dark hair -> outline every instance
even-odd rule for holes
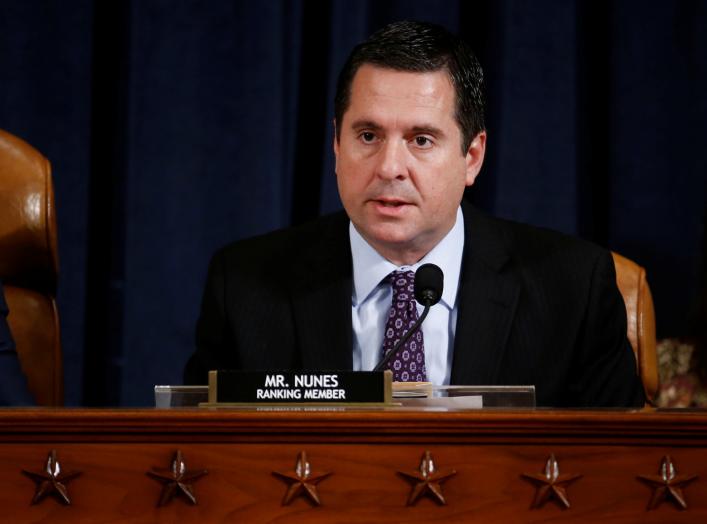
[[[351,87],[355,74],[362,65],[369,64],[400,71],[419,72],[432,72],[446,69],[456,93],[456,103],[455,116],[460,128],[462,137],[462,153],[465,154],[472,140],[485,129],[484,118],[485,101],[482,68],[468,44],[442,27],[431,23],[403,21],[390,24],[376,32],[367,40],[353,49],[339,75],[334,103],[335,113],[337,141],[340,137],[340,126],[350,102]]]

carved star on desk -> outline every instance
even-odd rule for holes
[[[52,449],[48,455],[45,467],[43,471],[36,472],[25,470],[21,471],[36,483],[36,489],[35,494],[31,502],[32,505],[37,504],[47,496],[53,494],[63,503],[67,505],[71,505],[71,502],[66,485],[70,481],[79,476],[83,472],[77,471],[63,472],[60,463],[57,458],[56,450]]]
[[[446,501],[442,492],[441,484],[449,478],[456,474],[455,470],[436,471],[437,469],[430,451],[425,451],[421,459],[418,471],[408,472],[398,471],[399,474],[414,482],[414,484],[407,501],[408,506],[415,504],[424,494],[428,494],[440,504],[445,505]]]
[[[187,470],[186,464],[183,458],[181,450],[177,450],[171,463],[170,468],[154,468],[146,474],[162,483],[163,487],[160,498],[157,504],[158,507],[165,505],[175,498],[177,495],[182,494],[192,504],[197,504],[197,500],[191,483],[208,474],[208,470]]]
[[[678,475],[677,470],[670,456],[665,455],[662,459],[658,475],[638,475],[637,477],[650,485],[654,490],[648,505],[648,510],[653,509],[659,505],[663,500],[670,500],[682,509],[687,509],[687,504],[685,500],[682,488],[697,478],[697,475]]]
[[[295,498],[302,493],[307,497],[316,505],[321,505],[316,485],[321,481],[333,473],[327,472],[321,473],[312,471],[311,465],[307,458],[306,451],[301,451],[298,455],[295,466],[294,472],[283,472],[273,471],[272,474],[277,476],[289,483],[289,486],[282,501],[282,505],[287,505]]]
[[[546,463],[544,473],[523,473],[522,476],[537,485],[537,489],[534,500],[531,507],[536,508],[542,507],[548,500],[554,498],[566,508],[570,508],[570,502],[565,487],[575,480],[583,476],[579,474],[567,474],[561,475],[558,462],[552,453]]]

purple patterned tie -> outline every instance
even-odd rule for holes
[[[417,320],[418,314],[414,297],[414,279],[415,273],[411,271],[394,271],[387,278],[393,287],[392,305],[387,319],[383,343],[383,355],[387,354]],[[424,353],[424,344],[422,331],[418,330],[409,340],[398,349],[397,355],[390,360],[386,367],[393,371],[393,380],[401,382],[416,381],[426,381],[426,373]]]

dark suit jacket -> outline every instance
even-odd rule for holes
[[[0,406],[11,405],[17,406],[22,405],[32,405],[34,402],[27,385],[26,379],[21,369],[17,356],[13,339],[6,321],[8,311],[3,292],[2,283],[0,283]]]
[[[609,252],[585,241],[546,230],[493,218],[464,203],[465,244],[458,296],[458,313],[451,384],[535,384],[538,406],[612,406],[643,405],[644,397],[632,350],[626,336],[626,316],[624,303],[616,285],[614,265]],[[234,243],[218,252],[211,262],[196,335],[197,349],[184,370],[186,383],[207,383],[207,370],[225,368],[271,370],[280,369],[343,370],[352,368],[352,338],[351,315],[352,270],[347,217],[342,211],[306,225]]]

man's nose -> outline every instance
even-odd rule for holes
[[[407,149],[403,140],[386,140],[379,151],[378,177],[390,179],[402,178],[407,177]]]

